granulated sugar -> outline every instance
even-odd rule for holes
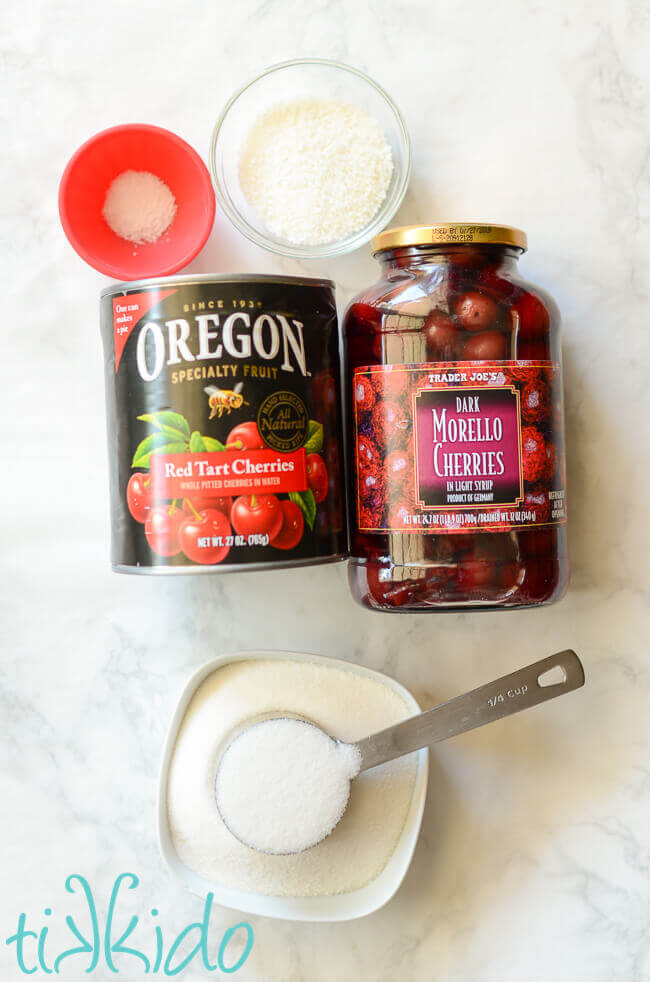
[[[412,801],[417,765],[413,754],[362,773],[352,781],[347,810],[332,833],[312,848],[295,855],[271,855],[248,848],[227,829],[217,807],[215,784],[220,756],[234,729],[248,719],[282,710],[310,719],[333,737],[348,744],[406,718],[412,712],[399,695],[387,685],[357,673],[307,661],[252,659],[223,666],[205,679],[190,702],[179,731],[168,774],[167,801],[169,827],[177,855],[185,865],[207,879],[227,887],[269,895],[301,897],[345,893],[366,885],[381,873],[397,845]]]
[[[272,106],[255,122],[242,149],[239,167],[240,183],[246,198],[273,234],[295,244],[315,245],[336,241],[362,229],[376,214],[386,196],[393,169],[391,151],[379,122],[359,107],[332,99],[304,99]]]
[[[150,244],[156,242],[171,225],[175,217],[177,208],[175,198],[167,185],[158,177],[150,172],[127,170],[114,179],[110,185],[106,195],[102,214],[110,228],[120,237],[136,244]]]
[[[243,842],[252,848],[274,854],[296,853],[313,846],[329,834],[341,818],[348,803],[351,781],[359,772],[361,760],[357,747],[336,742],[320,729],[307,722],[291,718],[278,718],[261,721],[247,728],[229,745],[220,763],[216,784],[216,795],[219,811],[228,828]]]

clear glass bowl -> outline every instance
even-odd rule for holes
[[[321,258],[344,254],[362,246],[389,223],[402,201],[409,181],[411,166],[410,142],[405,123],[399,111],[386,92],[364,73],[343,63],[322,59],[297,59],[272,66],[244,86],[230,98],[214,128],[209,161],[217,197],[222,208],[236,228],[250,240],[275,253],[302,259]],[[255,120],[271,106],[299,98],[333,98],[359,106],[379,122],[391,149],[393,160],[393,172],[386,196],[379,210],[368,224],[353,234],[342,239],[319,245],[299,245],[273,235],[248,203],[239,182],[239,159],[242,146]]]

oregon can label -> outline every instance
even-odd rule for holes
[[[324,562],[344,557],[347,545],[340,450],[342,446],[338,333],[333,286],[328,280],[243,275],[175,277],[117,285],[101,293],[101,327],[104,346],[112,529],[112,564],[119,571],[184,572]]]

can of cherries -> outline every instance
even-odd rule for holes
[[[101,326],[104,346],[111,502],[113,568],[121,572],[190,573],[299,565],[334,561],[347,555],[347,536],[339,449],[342,444],[338,324],[331,281],[279,276],[180,276],[120,284],[102,291]]]
[[[516,261],[526,248],[526,234],[509,226],[453,224],[388,229],[373,241],[373,252],[383,267],[380,281],[354,299],[347,311],[343,326],[349,406],[348,428],[351,538],[350,581],[355,599],[372,610],[395,611],[517,608],[554,602],[566,591],[569,570],[566,531],[565,462],[559,313],[550,296],[519,277]]]

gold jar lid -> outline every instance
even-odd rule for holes
[[[527,238],[525,232],[511,226],[477,223],[463,223],[456,222],[431,225],[413,225],[384,230],[372,240],[371,249],[373,254],[387,250],[412,246],[474,244],[496,244],[515,247],[523,251],[527,250]]]

